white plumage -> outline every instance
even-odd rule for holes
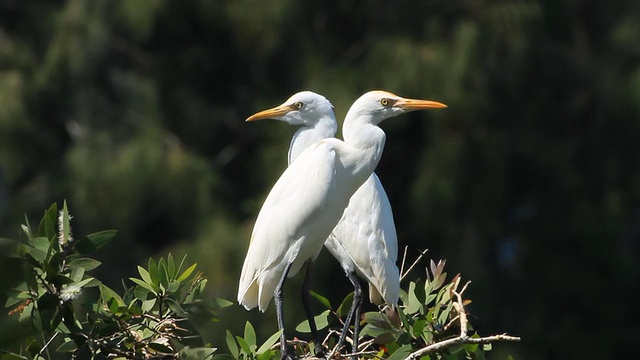
[[[365,94],[355,101],[347,114],[343,127],[344,142],[333,138],[325,138],[300,148],[304,148],[296,158],[296,153],[300,151],[295,143],[307,136],[311,137],[304,128],[298,131],[292,141],[289,157],[292,162],[273,187],[264,203],[256,221],[240,278],[238,301],[248,309],[258,306],[261,311],[265,310],[274,294],[281,297],[281,287],[288,269],[288,276],[294,276],[305,262],[312,263],[318,255],[324,242],[328,239],[327,246],[342,263],[346,270],[351,267],[366,278],[391,275],[397,268],[393,260],[391,269],[384,265],[380,267],[379,274],[358,266],[358,262],[371,255],[370,251],[356,245],[351,249],[347,242],[339,243],[340,238],[355,237],[354,244],[358,244],[366,238],[367,243],[375,244],[378,233],[374,226],[385,226],[393,228],[393,219],[374,218],[367,225],[357,222],[361,207],[369,206],[373,214],[388,205],[388,200],[374,178],[370,177],[381,157],[386,135],[377,125],[385,119],[411,110],[446,107],[442,104],[433,101],[405,99],[384,91],[373,91]],[[306,105],[301,101],[294,101],[253,115],[247,121],[300,111]],[[372,282],[390,303],[396,303],[398,289],[387,289]],[[377,192],[366,191],[354,200],[352,196],[368,178],[373,179],[370,186]],[[396,259],[398,245],[376,250],[385,252],[388,257]],[[279,326],[283,330],[282,307],[277,302]],[[336,229],[332,237],[328,238],[342,217],[344,229]],[[304,126],[307,117],[299,116],[297,120]],[[283,332],[281,343],[283,355],[286,351]],[[353,210],[345,212],[351,198]]]

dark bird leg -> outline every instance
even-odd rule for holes
[[[289,353],[287,347],[286,343],[286,339],[283,313],[283,286],[288,274],[291,267],[292,263],[288,263],[285,268],[282,276],[275,290],[274,296],[276,309],[277,319],[279,330],[283,331],[282,332],[280,338],[281,356],[281,360],[285,360],[294,359],[293,355]]]
[[[343,329],[337,345],[335,347],[340,348],[344,342],[346,335],[351,323],[352,319],[354,320],[354,331],[352,352],[355,353],[358,351],[359,334],[360,326],[361,306],[362,300],[362,289],[358,278],[354,271],[347,272],[347,276],[352,283],[354,288],[354,295],[351,308],[345,320]],[[357,356],[353,356],[353,360],[357,359]]]
[[[355,272],[351,272],[348,276],[354,287],[354,304],[356,304],[354,318],[354,329],[353,342],[352,353],[357,353],[359,345],[359,336],[361,316],[362,294],[362,290],[360,282]],[[353,360],[357,360],[359,356],[355,355],[352,358]]]
[[[315,321],[310,305],[310,288],[311,274],[314,262],[312,260],[308,261],[306,273],[303,282],[301,290],[301,297],[302,301],[312,334],[314,338],[315,344],[314,348],[316,357],[324,357],[324,353],[321,340],[318,333]]]

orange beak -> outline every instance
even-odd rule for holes
[[[245,120],[248,122],[255,121],[265,119],[270,119],[277,117],[282,116],[293,110],[291,106],[280,105],[276,107],[269,109],[261,111],[252,115]]]
[[[445,108],[448,107],[444,104],[439,102],[427,100],[409,99],[404,98],[400,98],[394,105],[404,110],[409,111],[428,109],[439,108]]]

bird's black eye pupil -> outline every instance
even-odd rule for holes
[[[388,103],[388,99],[384,98],[386,99],[381,99],[380,101],[381,105],[386,106],[387,106],[389,102]]]

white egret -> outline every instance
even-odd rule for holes
[[[385,91],[371,91],[361,96],[349,109],[343,125],[344,142],[334,138],[323,139],[304,150],[283,173],[268,195],[257,217],[239,282],[238,301],[248,309],[258,306],[261,311],[265,311],[271,299],[275,296],[278,325],[282,331],[281,344],[282,357],[287,359],[286,337],[284,332],[282,287],[287,277],[295,275],[304,263],[308,264],[302,292],[308,294],[309,271],[323,244],[339,221],[353,194],[373,172],[381,157],[385,141],[385,134],[377,125],[384,120],[408,111],[447,107],[435,101],[406,99]],[[309,317],[308,303],[304,305]]]
[[[337,345],[338,349],[342,345],[352,319],[354,323],[353,350],[357,352],[359,334],[360,312],[362,300],[362,290],[357,275],[363,277],[369,284],[370,302],[377,304],[385,303],[396,306],[399,295],[399,271],[396,265],[397,257],[397,236],[390,202],[378,177],[373,173],[353,195],[339,222],[325,242],[325,246],[338,260],[354,287],[354,297],[352,306],[345,320],[345,325]],[[337,130],[337,124],[331,103],[324,96],[308,91],[303,91],[293,95],[281,105],[252,115],[247,121],[273,119],[300,126],[292,138],[288,155],[289,165],[305,149],[321,139],[334,137]],[[311,329],[315,328],[312,315],[309,319]]]

